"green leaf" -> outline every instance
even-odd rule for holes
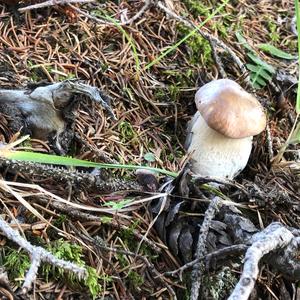
[[[267,84],[261,74],[265,72],[262,66],[257,66],[257,68],[255,68],[255,72],[252,72],[250,75],[251,82],[254,88],[258,89],[265,86]]]
[[[293,55],[292,55],[277,48],[272,45],[264,43],[258,45],[259,49],[260,49],[265,52],[269,53],[274,56],[281,58],[291,60],[291,59],[295,59],[298,57]]]
[[[273,74],[277,73],[276,72],[274,68],[270,65],[266,63],[266,62],[262,60],[258,57],[252,53],[248,53],[247,55],[248,55],[250,59],[258,65],[261,66],[270,73]]]
[[[263,87],[266,86],[267,83],[264,81],[264,79],[258,76],[256,79],[256,81],[259,85]]]
[[[272,76],[263,69],[260,71],[260,75],[266,80],[267,80],[268,83],[272,78]]]
[[[100,216],[100,221],[105,224],[108,224],[112,222],[113,220],[113,218],[105,216],[101,217]]]
[[[262,77],[268,81],[270,81],[272,78],[272,76],[264,70],[261,66],[257,66],[250,64],[246,64],[246,67],[252,72],[257,73],[259,72]]]
[[[246,40],[240,32],[239,31],[235,33],[237,34],[235,34],[238,41],[243,47],[252,52],[254,51],[251,47],[247,42]]]
[[[259,89],[263,87],[264,86],[266,86],[264,85],[266,84],[262,85],[258,82],[259,74],[257,73],[251,73],[250,76],[251,83],[255,89]]]
[[[253,81],[252,85],[254,88],[255,89],[261,89],[262,88],[258,83],[254,82]]]
[[[112,208],[116,210],[120,210],[126,206],[128,204],[134,201],[132,200],[134,199],[125,199],[123,200],[122,200],[118,202],[110,201],[105,203],[104,206],[107,206]]]
[[[155,155],[153,153],[149,152],[144,155],[144,159],[149,162],[155,162],[156,160]]]
[[[34,162],[44,164],[63,165],[68,166],[81,167],[104,168],[116,168],[136,170],[141,168],[141,166],[135,165],[116,164],[98,163],[78,159],[70,157],[64,157],[53,155],[48,154],[31,152],[23,151],[13,151],[4,149],[0,149],[0,156],[7,159],[25,161]],[[159,173],[167,175],[168,176],[175,177],[179,174],[169,171],[162,169],[145,166],[142,166],[142,168]]]
[[[247,69],[251,71],[252,72],[257,73],[259,71],[260,67],[260,66],[250,64],[246,64]]]

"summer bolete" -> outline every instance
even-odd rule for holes
[[[252,147],[252,142],[253,136],[258,134],[263,131],[266,125],[266,117],[263,108],[256,98],[244,90],[240,85],[233,81],[228,79],[220,79],[207,83],[198,90],[195,96],[195,101],[198,111],[190,122],[188,129],[188,136],[186,142],[187,150],[191,158],[191,169],[195,174],[203,176],[210,176],[224,179],[226,178],[231,179],[244,169],[248,161]]]

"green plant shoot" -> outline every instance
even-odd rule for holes
[[[179,174],[175,173],[177,172],[173,172],[163,169],[145,166],[118,164],[97,163],[89,161],[82,160],[70,157],[64,157],[60,156],[41,153],[37,153],[24,151],[16,151],[4,149],[0,149],[0,157],[7,159],[32,162],[44,164],[63,165],[67,166],[80,167],[104,168],[109,169],[115,168],[135,170],[140,169],[146,169],[155,172],[163,174],[168,176],[175,177]]]

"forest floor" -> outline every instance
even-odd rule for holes
[[[84,97],[79,97],[71,128],[74,134],[66,155],[90,161],[149,166],[179,172],[184,170],[187,160],[184,144],[187,124],[195,112],[194,95],[198,88],[209,81],[227,76],[256,96],[268,114],[267,130],[255,138],[252,153],[247,167],[232,184],[222,190],[223,195],[239,204],[240,211],[258,228],[263,229],[275,220],[298,230],[300,217],[299,194],[299,169],[290,167],[298,164],[300,157],[295,145],[289,146],[280,162],[275,167],[270,163],[289,136],[296,118],[295,105],[298,73],[297,54],[297,38],[294,28],[294,0],[274,1],[217,1],[211,0],[153,1],[100,1],[66,6],[52,6],[20,12],[16,9],[29,5],[24,0],[16,6],[0,5],[0,85],[2,89],[23,89],[38,83],[51,83],[74,79],[99,88],[110,100],[117,121],[113,121],[100,105]],[[193,225],[191,252],[195,249],[197,233],[207,207],[207,201],[191,189],[185,198],[170,192],[166,209],[172,208],[174,212],[163,229],[154,224],[153,201],[165,196],[165,192],[117,191],[108,194],[95,189],[91,189],[56,180],[47,174],[32,174],[3,167],[0,189],[1,218],[21,229],[29,242],[47,249],[59,257],[89,268],[89,277],[84,280],[43,263],[32,288],[26,295],[20,295],[20,288],[30,264],[28,255],[5,237],[0,235],[0,264],[8,275],[10,288],[1,287],[0,293],[7,289],[7,298],[14,293],[16,299],[175,299],[189,299],[191,270],[184,271],[183,276],[164,274],[178,268],[188,260],[168,236],[177,234],[176,227],[185,218],[189,218],[189,229]],[[238,255],[203,273],[201,299],[226,299],[238,281],[242,268],[242,256]],[[294,299],[298,289],[296,284],[267,267],[262,267],[251,299]],[[23,127],[17,133],[13,117],[1,112],[0,117],[0,138],[2,143],[13,143],[25,132]],[[54,154],[56,150],[50,140],[33,138],[15,148]],[[134,170],[115,169],[104,176],[136,181]],[[76,208],[54,200],[53,195],[77,204]],[[221,236],[216,234],[216,239],[211,238],[212,249],[216,249]],[[267,46],[271,54],[261,44],[271,45],[285,52],[278,53]],[[19,182],[12,191],[6,187],[12,182]],[[43,188],[42,192],[26,184],[37,184]],[[169,180],[162,174],[159,178],[160,185]],[[223,4],[222,8],[212,16],[218,7]],[[204,35],[194,29],[195,24]],[[37,217],[36,210],[43,218]]]

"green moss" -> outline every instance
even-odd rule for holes
[[[107,274],[101,275],[103,276],[98,275],[95,269],[86,265],[83,259],[82,249],[80,245],[70,243],[60,239],[49,245],[47,249],[58,258],[70,261],[86,268],[88,275],[85,280],[79,280],[77,276],[71,272],[66,272],[62,269],[49,264],[42,263],[42,265],[39,271],[41,277],[45,278],[46,281],[52,279],[65,282],[72,286],[81,288],[86,287],[89,291],[92,297],[95,298],[102,291],[102,285],[101,283],[110,281],[111,279]],[[8,273],[9,279],[16,282],[17,285],[22,285],[26,273],[29,269],[31,264],[28,254],[24,250],[18,251],[9,247],[5,247],[2,251],[1,256],[1,261]]]
[[[132,223],[130,227],[127,228],[129,229],[121,230],[119,233],[120,237],[123,241],[130,251],[136,251],[138,246],[139,246],[140,242],[133,233],[136,229],[140,222],[141,221],[137,221]],[[139,250],[139,254],[147,256],[149,259],[154,260],[158,257],[157,253],[154,253],[153,250],[144,243],[142,243]]]
[[[30,266],[30,261],[29,257],[26,253],[26,252],[22,250],[18,251],[7,247],[5,250],[3,257],[3,263],[5,267],[8,272],[9,279],[12,281],[16,281],[21,278],[22,279],[23,279]],[[21,285],[20,281],[17,285]]]
[[[67,216],[63,214],[60,214],[58,218],[56,219],[55,220],[53,223],[54,226],[60,228],[61,228],[62,224],[67,220]]]
[[[67,273],[62,269],[49,264],[43,265],[42,270],[42,274],[47,278],[45,279],[53,278],[57,280],[64,280],[71,285],[76,286],[83,286],[87,287],[91,295],[95,297],[101,292],[102,288],[100,281],[100,277],[97,273],[95,269],[90,267],[86,266],[84,260],[83,261],[82,247],[76,244],[72,244],[61,239],[60,239],[52,243],[48,246],[48,250],[54,255],[58,258],[73,262],[80,266],[87,268],[88,275],[85,280],[78,280],[77,276],[73,273]]]
[[[140,222],[138,220],[134,222],[128,227],[128,228],[121,231],[120,234],[121,237],[124,242],[129,248],[130,250],[134,251],[138,245],[138,242],[134,234],[133,234]]]
[[[100,221],[104,224],[108,224],[112,222],[113,218],[106,216],[102,216],[104,217],[100,217]]]
[[[131,124],[127,121],[122,121],[124,122],[120,122],[118,126],[118,129],[120,133],[120,138],[123,143],[125,143],[130,142],[135,144],[138,142],[137,135]]]
[[[196,18],[200,17],[202,21],[209,16],[213,11],[220,1],[210,1],[188,0],[183,0],[183,2],[190,13]],[[234,15],[234,11],[227,14],[226,7],[225,6],[220,12],[221,17],[213,21],[211,25],[213,29],[217,30],[220,36],[224,37],[224,38],[228,36],[228,32],[232,30],[237,24],[237,19]]]
[[[127,260],[125,255],[120,253],[118,254],[116,254],[118,261],[118,262],[122,269],[123,268],[124,268],[128,266],[128,260]]]
[[[269,32],[268,37],[269,35],[269,37],[273,43],[274,44],[278,43],[280,40],[280,36],[278,32],[277,31],[277,25],[274,20],[270,17],[267,20],[267,25]]]
[[[183,157],[185,153],[180,149],[174,149],[174,154],[172,153],[168,154],[167,157],[168,161],[171,162],[171,163],[176,161],[176,159]]]
[[[292,39],[288,38],[290,39],[286,39],[283,45],[289,49],[289,50],[293,51],[297,51],[297,49],[298,45],[297,40],[296,38]]]
[[[227,297],[235,286],[238,280],[234,273],[231,271],[229,267],[225,266],[226,267],[223,267],[221,271],[214,275],[209,274],[211,275],[205,277],[204,280],[204,284],[206,288],[210,294],[210,297],[215,300],[223,299]]]
[[[181,98],[181,93],[182,88],[190,87],[191,86],[191,82],[194,82],[196,77],[195,70],[191,69],[182,69],[180,70],[167,70],[163,71],[163,73],[166,77],[166,81],[170,82],[167,88],[168,89],[161,89],[156,92],[154,96],[157,101],[160,101],[165,102],[169,100],[176,102]],[[161,122],[161,118],[156,121]],[[155,121],[155,119],[153,116],[152,120]]]
[[[27,139],[23,141],[20,145],[25,148],[32,148],[32,146],[33,148],[32,143],[30,138],[27,138]],[[26,151],[30,151],[32,150],[28,150]]]
[[[162,102],[166,101],[166,90],[162,88],[157,88],[154,93],[154,99],[158,102]]]
[[[200,63],[203,65],[207,66],[212,65],[213,61],[211,48],[209,42],[205,39],[200,35],[200,34],[196,33],[194,35],[187,40],[186,41],[186,46],[190,49],[189,58],[189,62],[192,64],[197,65]],[[185,26],[181,24],[178,24],[179,39],[181,39],[188,34],[191,30],[190,28]]]
[[[203,2],[205,1],[193,0],[183,0],[183,2],[190,13],[192,13],[194,17],[201,16],[207,17],[210,13],[211,7],[207,7],[209,6]]]
[[[141,275],[134,271],[129,271],[127,279],[129,285],[134,288],[136,289],[136,288],[141,286],[144,282],[144,278]]]
[[[104,275],[106,276],[99,276],[94,268],[90,267],[87,267],[87,271],[88,275],[84,282],[85,284],[85,286],[87,286],[90,292],[94,299],[102,290],[102,286],[99,282],[99,280],[103,281],[104,282],[109,282],[112,280],[111,277],[106,274]]]
[[[168,88],[170,99],[175,102],[180,98],[181,92],[180,86],[176,84],[172,85],[171,84]]]

